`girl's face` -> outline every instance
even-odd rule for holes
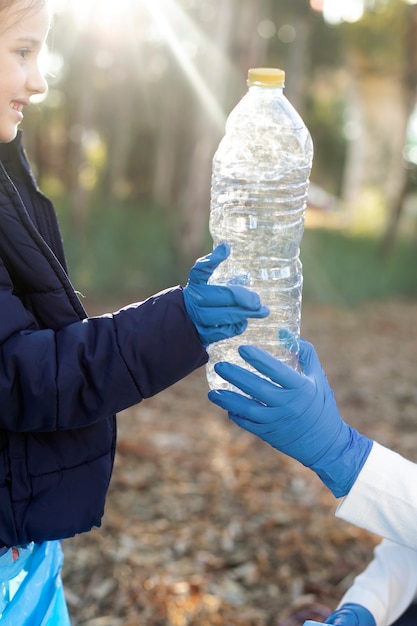
[[[39,56],[46,39],[49,28],[49,13],[45,2],[38,7],[30,9],[30,0],[18,0],[10,7],[0,12],[0,142],[10,142],[16,137],[18,125],[23,120],[23,110],[30,102],[30,96],[44,93],[47,89],[47,84],[39,67]],[[23,11],[27,6],[29,11]]]

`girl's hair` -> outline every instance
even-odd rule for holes
[[[7,29],[32,11],[38,10],[44,5],[48,4],[48,0],[0,0],[0,33]],[[16,9],[13,15],[13,19],[12,21],[8,19],[6,24],[3,24],[2,13],[12,8]]]
[[[21,10],[25,12],[36,8],[41,6],[45,4],[45,0],[28,0],[25,3],[25,7]],[[0,15],[3,10],[7,9],[15,5],[19,5],[23,0],[0,0]]]

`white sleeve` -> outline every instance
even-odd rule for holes
[[[356,577],[352,585],[339,603],[339,607],[348,602],[359,604],[368,609],[374,616],[377,626],[389,626],[407,609],[416,597],[417,587],[417,552],[393,542],[384,539],[375,550],[374,559],[362,573]]]
[[[349,493],[337,508],[336,515],[344,520],[378,535],[410,548],[417,550],[417,464],[409,461],[400,455],[375,442],[373,446],[367,460]]]

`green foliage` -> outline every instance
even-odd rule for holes
[[[342,233],[336,230],[309,229],[305,232],[301,248],[301,255],[304,271],[304,299],[340,306],[354,306],[366,301],[393,298],[417,298],[417,248],[415,240],[399,238],[392,253],[385,259],[380,252],[380,242],[377,237],[365,234],[359,235]]]
[[[338,26],[327,24],[320,13],[316,13],[312,12],[310,16],[311,31],[310,60],[313,73],[316,68],[338,68],[343,67],[346,61],[345,55],[346,51],[344,45],[344,41],[340,33],[340,27]]]
[[[313,164],[312,180],[319,181],[322,186],[332,194],[339,195],[343,176],[343,167],[345,159],[346,139],[343,133],[344,127],[344,101],[332,92],[328,90],[321,89],[316,93],[314,98],[310,97],[307,100],[304,118],[312,136],[315,148],[315,156]]]
[[[350,46],[357,54],[362,56],[363,63],[370,68],[384,72],[390,71],[394,68],[400,68],[404,58],[404,42],[407,31],[407,8],[405,3],[394,0],[377,0],[372,8],[368,9],[361,20],[353,24],[344,23],[339,30],[346,44]]]
[[[55,17],[51,42],[52,62],[49,99],[26,115],[25,143],[43,189],[56,199],[74,286],[89,297],[142,297],[156,290],[186,280],[188,266],[184,267],[182,224],[205,230],[204,220],[189,220],[190,211],[208,212],[201,190],[201,180],[209,180],[211,151],[221,130],[204,106],[209,95],[228,112],[243,88],[248,63],[284,66],[294,78],[294,91],[316,146],[312,180],[334,194],[339,194],[346,160],[347,90],[349,75],[359,71],[359,79],[382,72],[396,82],[410,78],[410,26],[415,9],[398,0],[367,0],[365,17],[355,24],[328,25],[321,14],[311,10],[309,0],[205,1],[180,0],[171,4],[179,10],[153,13],[156,3],[132,2],[128,25],[113,23],[110,31],[80,20],[64,2]],[[307,231],[302,245],[305,273],[305,298],[348,304],[372,298],[417,294],[414,272],[416,251],[410,241],[400,241],[390,259],[379,258],[377,239],[365,229],[350,233]],[[270,22],[272,29],[268,41],[260,35],[259,20]],[[367,197],[367,206],[356,223],[361,229],[374,205]],[[370,154],[381,150],[377,135],[369,132]],[[379,237],[386,221],[386,207],[378,197],[380,221]],[[364,172],[362,187],[374,185],[373,169]],[[196,161],[202,177],[188,175]],[[401,112],[394,99],[392,120]],[[369,106],[364,95],[358,111]],[[377,193],[385,194],[382,183]]]
[[[70,275],[75,288],[88,298],[95,298],[111,300],[122,297],[141,299],[159,290],[184,281],[187,277],[186,270],[175,257],[172,246],[172,223],[158,206],[150,203],[139,207],[121,203],[110,206],[99,205],[92,207],[87,216],[87,222],[84,226],[81,237],[70,217],[71,213],[63,203],[58,201],[56,205],[65,246]]]
[[[127,301],[140,299],[172,285],[185,283],[189,268],[179,261],[173,247],[172,233],[173,225],[159,207],[149,204],[138,207],[127,204],[109,206],[95,205],[89,213],[86,236],[80,238],[69,218],[70,213],[61,201],[57,205],[71,276],[75,288],[89,299],[111,300],[123,298]],[[324,229],[306,229],[301,247],[304,276],[304,299],[339,306],[353,306],[365,301],[402,297],[417,298],[417,247],[415,241],[400,237],[390,257],[383,258],[379,252],[380,238],[373,234]]]

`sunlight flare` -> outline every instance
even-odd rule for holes
[[[338,24],[342,22],[350,22],[352,23],[360,20],[363,16],[365,7],[364,4],[364,0],[349,0],[347,3],[346,0],[323,0],[323,16],[327,23],[334,24]]]
[[[185,43],[186,39],[179,36],[176,26],[181,30],[188,33],[187,39],[201,44],[204,37],[201,32],[197,32],[196,26],[192,22],[178,6],[175,0],[165,0],[158,2],[154,0],[142,0],[169,47],[172,54],[187,77],[196,94],[216,125],[223,129],[227,117],[193,61]],[[216,52],[215,47],[210,44],[206,37],[204,43],[214,57]]]
[[[210,58],[212,67],[217,68],[219,64],[228,65],[231,72],[235,71],[232,65],[215,43],[210,40],[180,6],[176,0],[52,0],[55,11],[68,13],[75,21],[81,31],[91,30],[95,38],[102,39],[104,47],[112,41],[122,39],[131,46],[132,56],[138,53],[141,37],[148,36],[151,31],[141,28],[143,22],[150,19],[154,26],[153,35],[158,41],[165,42],[171,54],[188,80],[194,92],[215,125],[219,128],[224,129],[226,116],[207,80],[198,67],[198,56],[203,54]]]
[[[77,22],[81,24],[89,23],[93,27],[106,28],[117,26],[118,22],[127,19],[134,9],[135,0],[54,0],[57,8],[65,7],[69,4],[72,13],[75,17]]]

